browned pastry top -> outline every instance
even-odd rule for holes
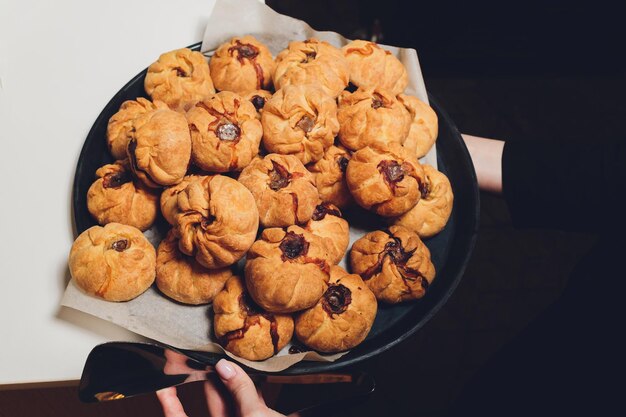
[[[392,217],[401,215],[416,205],[420,197],[420,185],[423,181],[423,170],[417,159],[399,144],[392,144],[388,146],[374,144],[358,151],[353,154],[348,166],[346,173],[347,184],[356,202],[363,207],[385,217]]]
[[[343,258],[347,249],[350,240],[348,223],[343,217],[341,212],[338,207],[330,203],[320,202],[316,207],[313,213],[311,220],[306,224],[305,229],[318,236],[323,238],[328,252],[328,261],[332,264],[338,264]]]
[[[342,51],[347,60],[350,71],[350,82],[358,87],[371,88],[382,88],[388,90],[395,95],[402,93],[408,84],[408,75],[405,67],[392,53],[383,49],[376,43],[362,40],[354,40],[343,47]]]
[[[319,197],[313,176],[295,156],[291,155],[268,154],[263,158],[254,159],[241,173],[238,180],[253,193],[258,209],[261,223],[264,227],[282,227],[297,224],[303,224],[310,219]]]
[[[402,103],[409,112],[411,116],[411,123],[409,132],[403,143],[405,147],[415,153],[418,158],[425,156],[435,143],[438,135],[438,119],[436,114],[430,106],[413,96],[401,94],[398,97],[399,102]]]
[[[222,91],[198,103],[187,112],[187,118],[191,134],[192,148],[192,160],[197,166],[206,171],[215,172],[239,171],[249,164],[258,153],[262,134],[262,128],[257,116],[257,112],[252,103],[232,92]]]
[[[158,210],[158,195],[152,190],[145,187],[139,182],[134,180],[127,160],[105,165],[96,171],[97,180],[90,187],[87,194],[87,206],[90,213],[100,225],[114,222],[133,226],[143,231],[149,228],[155,221]]]
[[[423,167],[425,173],[423,182],[420,188],[421,196],[420,200],[415,207],[399,217],[392,220],[393,224],[403,226],[415,232],[422,238],[426,238],[431,237],[440,232],[445,226],[452,212],[454,198],[450,182],[445,175],[426,163]]]
[[[138,296],[148,289],[155,279],[155,260],[156,256],[154,248],[139,230],[133,227],[116,223],[109,223],[103,227],[94,226],[81,233],[72,245],[69,258],[69,266],[71,275],[77,285],[87,293],[111,301],[128,301]]]
[[[296,316],[296,322],[295,329],[297,338],[307,346],[318,351],[327,353],[344,351],[353,348],[362,342],[370,331],[377,313],[377,301],[373,293],[357,274],[349,274],[339,266],[332,266],[330,274],[330,278],[328,287],[316,305]]]
[[[348,163],[351,157],[352,153],[346,149],[341,145],[333,145],[326,150],[321,160],[307,166],[308,170],[314,174],[315,182],[321,200],[335,205],[341,208],[345,208],[353,203],[352,197],[350,193],[346,182],[345,175]]]
[[[174,221],[176,235],[179,239],[179,247],[182,252],[197,259],[199,263],[208,268],[219,268],[231,265],[243,257],[254,241],[258,228],[258,214],[252,194],[234,179],[220,175],[213,176],[198,176],[177,194]]]
[[[298,226],[293,225],[285,229],[275,228],[264,229],[260,239],[254,243],[248,254],[245,270],[247,287],[254,300],[266,310],[283,313],[296,311],[311,307],[318,301],[324,291],[329,275],[328,249],[325,243],[324,239]]]
[[[289,84],[317,84],[330,96],[337,97],[348,84],[349,80],[349,69],[347,61],[340,50],[326,42],[312,38],[304,41],[293,41],[289,43],[288,48],[280,52],[276,58],[276,66],[273,76],[274,86],[279,89]]]
[[[214,317],[214,332],[220,344],[227,350],[240,357],[251,360],[263,360],[272,356],[282,349],[292,338],[294,326],[292,316],[263,311],[249,296],[245,290],[242,280],[238,276],[234,276],[227,281],[223,290],[218,294],[213,303]]]
[[[279,90],[266,104],[262,115],[263,131],[263,143],[266,149],[270,152],[295,155],[304,164],[321,159],[326,149],[332,145],[339,130],[339,124],[337,118],[337,106],[335,100],[324,92],[318,85],[288,85]]]
[[[339,98],[338,111],[338,119],[340,124],[339,139],[346,148],[353,150],[357,150],[376,142],[387,144],[395,143],[402,144],[409,132],[411,121],[410,113],[396,98],[390,91],[378,88],[372,89],[360,88],[352,93],[348,91],[342,92]]]
[[[211,77],[216,88],[221,91],[231,91],[243,95],[254,90],[271,88],[271,78],[275,64],[271,53],[267,47],[251,35],[240,37],[235,37],[223,44],[216,50],[209,63]]]
[[[387,230],[370,232],[355,242],[351,251],[351,265],[352,271],[360,275],[379,300],[389,303],[395,303],[423,297],[435,276],[435,270],[430,258],[430,253],[417,234],[401,226],[392,226]]]
[[[185,111],[198,102],[216,92],[211,79],[208,64],[202,53],[185,48],[163,53],[157,61],[149,66],[144,83],[145,90],[153,99],[163,101],[173,110]]]

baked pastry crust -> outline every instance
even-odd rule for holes
[[[288,85],[278,91],[272,97],[266,104],[262,115],[263,135],[263,143],[266,149],[270,152],[295,155],[304,164],[317,161],[323,157],[324,151],[332,145],[339,130],[339,124],[337,118],[337,106],[334,99],[326,94],[320,87],[313,85]]]
[[[238,180],[253,194],[259,212],[261,225],[265,227],[284,227],[296,224],[306,223],[311,217],[319,198],[313,176],[295,156],[289,155],[268,154],[263,158],[254,159],[241,173]]]
[[[164,189],[160,197],[160,204],[161,212],[166,221],[171,225],[176,225],[176,216],[179,212],[178,205],[178,194],[184,190],[190,182],[198,180],[201,177],[197,175],[186,175],[180,183]]]
[[[239,171],[249,164],[252,159],[258,154],[261,138],[263,133],[261,124],[257,117],[257,112],[252,104],[237,94],[227,91],[222,91],[198,103],[187,112],[187,118],[191,134],[192,148],[192,161],[201,169],[211,172],[218,172]]]
[[[423,183],[424,172],[416,157],[400,145],[394,143],[388,146],[377,144],[364,148],[354,153],[348,164],[346,175],[347,183],[351,193],[358,204],[363,207],[385,217],[393,217],[398,216],[406,212],[416,205],[420,197],[419,185]]]
[[[305,229],[318,236],[324,239],[324,243],[328,253],[327,261],[331,264],[338,264],[343,258],[346,252],[350,239],[348,222],[343,217],[341,212],[337,206],[329,203],[320,202],[316,207],[313,213],[311,220],[306,224]]]
[[[408,135],[411,123],[410,114],[391,92],[377,88],[373,89],[365,89],[361,88],[354,92],[345,91],[339,96],[338,119],[340,124],[339,139],[344,146],[351,150],[357,150],[376,142],[388,144],[393,143],[402,143]]]
[[[126,149],[129,141],[135,129],[133,122],[137,117],[148,112],[161,108],[168,108],[165,103],[157,101],[153,102],[141,97],[134,100],[128,100],[122,103],[119,110],[110,118],[107,127],[107,142],[110,152],[116,160],[126,159]]]
[[[257,113],[257,117],[260,121],[262,112],[266,103],[271,99],[272,95],[271,91],[263,90],[254,90],[243,95],[244,100],[250,101],[256,109]]]
[[[393,220],[393,224],[399,225],[415,232],[422,238],[426,238],[431,237],[442,231],[449,219],[453,206],[453,194],[450,182],[445,175],[429,165],[425,164],[422,166],[424,170],[424,181],[420,187],[421,197],[416,206],[401,216]]]
[[[195,257],[200,264],[211,269],[221,268],[233,264],[243,257],[255,240],[258,229],[258,214],[252,194],[243,186],[234,179],[220,175],[213,176],[199,176],[188,184],[186,188],[177,194],[177,214],[175,214],[175,233],[179,239],[179,248],[184,254]]]
[[[213,270],[207,269],[201,265],[193,258],[182,254],[178,247],[178,242],[172,230],[160,243],[157,250],[156,265],[156,283],[159,290],[167,296],[181,303],[196,305],[210,303],[223,288],[227,280],[234,275],[229,267]]]
[[[373,293],[365,284],[359,275],[349,274],[339,266],[332,266],[330,273],[329,286],[315,306],[297,315],[295,321],[295,329],[296,337],[307,346],[317,351],[327,353],[345,351],[353,348],[362,342],[370,331],[377,313],[377,300]]]
[[[390,303],[398,303],[423,297],[428,287],[432,282],[435,276],[435,269],[430,258],[430,252],[420,239],[417,234],[401,226],[392,226],[387,230],[370,232],[354,243],[351,252],[351,267],[353,272],[360,275],[379,301]]]
[[[136,177],[149,187],[158,188],[179,183],[184,177],[188,167],[191,155],[191,140],[189,130],[185,116],[180,113],[167,109],[158,109],[139,116],[133,122],[135,128],[127,147],[127,153],[131,168]]]
[[[128,161],[124,160],[105,165],[96,171],[97,180],[90,186],[87,195],[87,206],[90,213],[100,225],[111,223],[120,223],[133,226],[143,231],[148,229],[155,222],[158,212],[158,194],[134,181],[131,172]]]
[[[320,298],[325,290],[329,277],[330,266],[327,260],[328,254],[324,239],[298,226],[289,226],[286,230],[279,228],[270,228],[264,230],[259,240],[255,242],[248,253],[245,269],[246,284],[249,292],[256,303],[267,311],[285,313],[297,311],[312,307]]]
[[[329,95],[335,99],[348,84],[349,80],[349,69],[347,61],[343,55],[342,51],[326,42],[313,38],[303,41],[293,41],[289,43],[288,48],[280,52],[276,58],[276,66],[273,76],[274,85],[277,90],[287,85],[312,84],[319,85]]]
[[[220,344],[228,351],[242,358],[250,360],[264,360],[276,354],[289,343],[293,335],[294,325],[292,315],[270,313],[262,310],[249,296],[246,290],[242,279],[237,276],[233,276],[226,283],[225,287],[216,297],[213,304],[214,316],[214,332]]]
[[[271,78],[275,64],[271,53],[267,47],[251,35],[240,37],[234,37],[229,41],[219,46],[209,61],[209,65],[211,78],[216,88],[221,91],[231,91],[242,95],[257,89],[269,89],[271,85]]]
[[[157,61],[149,66],[144,83],[144,88],[153,100],[159,100],[165,102],[172,110],[185,111],[198,102],[216,92],[211,78],[208,64],[202,53],[185,48],[181,48],[162,54]]]
[[[342,51],[348,62],[350,73],[350,82],[358,87],[371,88],[380,88],[388,90],[394,95],[402,93],[408,84],[408,76],[405,66],[392,53],[383,49],[377,43],[361,40],[354,40],[343,47]]]
[[[117,223],[109,223],[104,226],[94,226],[81,233],[72,245],[69,257],[69,267],[71,275],[77,285],[87,293],[104,299],[108,301],[128,301],[140,295],[151,286],[155,278],[155,260],[156,256],[154,248],[137,228]]]
[[[307,167],[310,172],[314,175],[316,185],[321,200],[335,205],[341,208],[345,208],[351,205],[353,201],[346,182],[345,172],[352,153],[346,149],[341,145],[332,145],[326,151],[321,159]]]
[[[404,105],[411,115],[411,123],[409,132],[403,144],[407,149],[413,150],[418,158],[425,156],[435,143],[438,135],[438,119],[436,114],[432,108],[427,104],[415,97],[403,94],[398,95],[398,101]]]

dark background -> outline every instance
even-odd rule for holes
[[[623,123],[626,107],[624,6],[596,1],[583,5],[561,2],[533,6],[527,2],[428,2],[329,0],[267,0],[268,4],[279,12],[305,20],[317,30],[335,30],[349,37],[367,38],[382,34],[382,43],[417,49],[427,88],[447,110],[462,132],[505,140],[560,141],[566,153],[568,141],[624,140]],[[506,204],[498,197],[482,193],[481,224],[476,248],[461,284],[448,303],[422,330],[405,342],[362,366],[376,377],[378,387],[374,397],[344,414],[352,416],[438,416],[444,413],[473,374],[477,372],[495,351],[504,345],[559,296],[578,260],[594,243],[595,236],[544,230],[517,230],[512,227]],[[87,415],[110,416],[160,415],[160,407],[153,396],[106,404],[84,405],[77,402],[75,388],[53,388],[34,390],[0,392],[0,415]],[[323,399],[329,392],[310,389],[303,392],[284,387],[277,404],[284,410]],[[206,415],[199,388],[190,385],[180,390],[190,416]],[[580,190],[589,193],[593,199],[593,190]]]

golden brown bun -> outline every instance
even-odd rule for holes
[[[312,175],[295,156],[287,155],[269,154],[263,158],[255,159],[241,172],[238,181],[250,190],[256,202],[262,226],[267,227],[283,227],[295,224],[303,224],[310,219],[319,198]]]
[[[294,324],[291,315],[274,314],[265,312],[251,300],[245,290],[242,280],[238,276],[234,276],[227,281],[223,290],[218,294],[213,303],[214,317],[214,332],[220,343],[226,350],[242,358],[250,360],[264,360],[274,355],[289,343],[293,334]]]
[[[296,317],[295,330],[297,338],[307,346],[317,351],[327,353],[345,351],[353,348],[362,342],[368,334],[373,324],[377,311],[377,299],[357,274],[349,274],[339,266],[332,266],[330,273],[329,287],[315,306],[302,312]]]
[[[311,219],[306,225],[305,229],[318,236],[324,239],[324,244],[327,250],[328,254],[327,260],[332,264],[338,264],[344,256],[350,241],[348,222],[343,217],[341,212],[338,207],[329,203],[320,202],[316,207]]]
[[[270,228],[263,231],[261,239],[255,242],[248,254],[245,267],[246,285],[254,301],[267,311],[285,313],[306,309],[314,305],[322,295],[325,289],[329,276],[328,252],[323,239],[298,226],[290,226],[286,231],[279,228]]]
[[[186,175],[180,183],[164,189],[160,198],[160,206],[162,215],[170,225],[175,225],[176,221],[176,216],[179,212],[178,207],[178,194],[184,190],[191,182],[199,179],[199,175]]]
[[[96,171],[97,180],[90,187],[87,194],[87,205],[90,213],[101,226],[110,223],[120,223],[133,226],[143,231],[148,229],[155,221],[158,211],[158,195],[138,182],[134,183],[128,161],[124,160],[105,165]]]
[[[266,103],[271,99],[272,95],[271,91],[263,90],[254,90],[243,95],[244,100],[250,101],[256,109],[257,113],[257,117],[260,121],[263,110]]]
[[[427,238],[433,236],[443,230],[450,216],[453,206],[453,194],[450,182],[445,175],[426,163],[423,167],[425,174],[424,181],[420,189],[421,193],[421,197],[416,206],[401,216],[393,220],[393,224],[403,226],[415,232],[422,238]]]
[[[395,95],[402,93],[408,84],[408,75],[405,67],[392,53],[383,49],[375,43],[362,40],[354,40],[343,47],[342,50],[348,62],[350,73],[350,82],[358,87],[371,88],[379,87],[388,90]]]
[[[344,91],[339,97],[338,118],[340,124],[339,139],[344,146],[351,150],[357,150],[377,142],[386,144],[395,143],[401,144],[408,135],[411,122],[410,114],[390,91],[379,89],[360,89],[355,92]]]
[[[289,43],[288,48],[280,52],[276,58],[276,66],[273,76],[274,85],[277,90],[287,85],[312,84],[319,85],[330,96],[337,97],[348,84],[349,80],[349,70],[347,61],[340,50],[326,42],[312,38],[305,41],[293,41]]]
[[[241,37],[234,37],[229,41],[219,46],[210,60],[209,65],[211,78],[216,88],[221,91],[231,91],[242,95],[257,89],[267,89],[271,87],[271,76],[274,70],[274,61],[271,53],[267,47],[252,36],[248,35]]]
[[[214,176],[199,176],[177,195],[177,214],[175,214],[175,233],[179,239],[179,248],[185,254],[195,257],[200,264],[211,269],[221,268],[233,264],[243,257],[255,240],[258,229],[258,214],[252,194],[243,186],[234,179],[220,175]]]
[[[128,301],[140,295],[151,286],[155,278],[155,260],[156,256],[154,248],[137,228],[117,223],[109,223],[103,227],[99,226],[94,226],[81,233],[72,245],[69,257],[69,267],[71,275],[77,285],[87,293],[104,299],[108,301]]]
[[[166,238],[162,240],[157,250],[156,267],[156,283],[160,291],[170,298],[182,303],[196,305],[210,303],[223,288],[226,281],[234,275],[229,267],[211,270],[202,266],[193,258],[182,254],[178,247],[178,241],[171,230]]]
[[[109,120],[107,127],[107,142],[110,152],[116,160],[126,159],[126,150],[128,143],[131,138],[135,128],[133,122],[138,116],[157,109],[158,108],[168,108],[165,103],[157,101],[153,103],[146,99],[141,97],[134,100],[128,100],[122,103],[119,110]]]
[[[191,155],[191,139],[186,119],[183,114],[167,109],[159,109],[139,115],[133,122],[135,129],[127,147],[127,153],[131,167],[136,177],[146,185],[152,188],[158,188],[179,183],[183,178],[187,170]]]
[[[436,114],[430,106],[413,96],[401,94],[398,97],[398,101],[403,104],[410,114],[412,121],[408,135],[403,144],[407,148],[414,152],[418,158],[425,156],[432,147],[436,140],[438,135],[438,119]]]
[[[341,145],[333,145],[327,149],[322,158],[315,163],[308,166],[308,170],[315,176],[315,182],[321,200],[335,205],[341,208],[346,208],[352,204],[353,200],[346,183],[345,174],[346,169],[352,153],[346,149]]]
[[[391,217],[398,216],[406,212],[416,205],[420,197],[419,185],[423,182],[423,170],[416,157],[400,145],[394,143],[388,146],[384,146],[377,144],[364,148],[354,153],[348,164],[346,175],[347,183],[351,193],[358,204],[363,207],[385,217]]]
[[[337,106],[334,99],[326,94],[320,87],[313,85],[289,85],[277,91],[274,95],[266,104],[262,115],[263,133],[263,144],[269,152],[294,155],[304,164],[321,159],[325,150],[331,146],[339,129],[337,118]]]
[[[401,226],[391,226],[388,230],[370,232],[355,242],[351,250],[351,267],[353,272],[359,274],[374,293],[378,300],[389,303],[397,303],[409,300],[418,299],[424,296],[427,289],[435,277],[435,269],[430,258],[430,253],[417,234]]]
[[[191,106],[216,92],[210,76],[209,67],[202,53],[184,48],[162,54],[157,61],[149,66],[144,83],[145,91],[155,100],[164,101],[172,110],[187,111]]]
[[[212,96],[198,103],[187,112],[187,118],[191,134],[192,148],[192,160],[197,166],[206,171],[215,172],[239,171],[249,164],[252,159],[258,154],[261,138],[263,133],[260,121],[257,118],[257,111],[251,103],[235,93],[224,91]]]

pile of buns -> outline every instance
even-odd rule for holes
[[[434,144],[438,133],[437,116],[427,104],[403,92],[409,83],[406,69],[396,57],[375,43],[357,40],[340,49],[319,40],[294,41],[274,58],[266,46],[251,36],[236,37],[219,47],[208,62],[201,53],[184,48],[163,54],[148,69],[144,87],[150,98],[125,101],[109,122],[106,140],[116,162],[101,167],[87,195],[88,209],[99,224],[83,232],[72,245],[69,262],[72,278],[85,292],[109,301],[127,301],[140,295],[155,282],[161,293],[177,302],[195,305],[213,303],[213,332],[222,347],[245,359],[262,360],[271,357],[296,337],[302,345],[320,352],[338,352],[353,348],[365,339],[375,319],[378,302],[397,303],[422,298],[436,275],[429,251],[421,240],[442,231],[451,213],[453,196],[449,180],[434,168],[417,162]],[[349,246],[349,224],[340,211],[356,204],[386,219],[390,227],[368,233],[354,243],[350,256],[351,274],[338,266]],[[156,251],[141,232],[150,228],[160,214],[172,227]],[[244,275],[238,275],[234,265],[245,257]]]

